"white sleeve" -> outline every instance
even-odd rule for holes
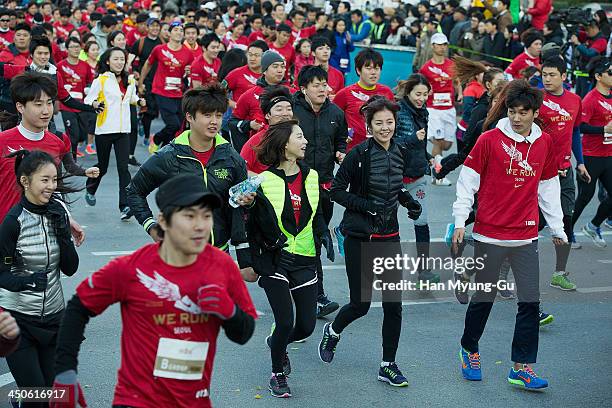
[[[96,100],[97,100],[99,92],[100,92],[100,84],[99,77],[95,79],[94,79],[89,90],[89,91],[84,100],[84,103],[90,105]]]
[[[560,198],[561,196],[561,191],[559,177],[557,176],[547,180],[540,180],[538,188],[538,203],[540,208],[549,227],[552,237],[562,238],[566,243],[568,239],[564,230],[563,219],[563,215]]]
[[[480,174],[468,166],[463,166],[457,181],[456,194],[456,200],[453,205],[453,213],[456,228],[465,228],[465,223],[472,209],[474,201],[474,196],[478,191],[480,187]]]

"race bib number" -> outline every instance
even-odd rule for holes
[[[209,344],[208,342],[197,342],[174,339],[160,338],[155,362],[153,375],[157,377],[185,380],[202,380]]]
[[[71,91],[73,92],[69,92],[69,95],[73,98],[79,100],[83,99],[83,93],[79,92]]]
[[[344,69],[348,68],[349,63],[349,59],[341,58],[339,62],[340,67]]]
[[[166,77],[165,82],[165,90],[170,91],[177,91],[181,89],[181,78],[173,77]]]
[[[451,93],[434,93],[433,96],[433,106],[452,106]]]
[[[609,145],[607,144],[612,144],[612,133],[605,133],[604,135],[604,139],[603,144]]]

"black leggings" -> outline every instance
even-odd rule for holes
[[[95,195],[102,179],[108,169],[111,150],[114,146],[118,174],[119,178],[119,209],[122,210],[128,206],[126,188],[132,179],[128,169],[129,150],[130,144],[129,135],[125,133],[116,133],[112,134],[95,135],[95,137],[98,160],[98,166],[100,170],[100,174],[98,178],[87,178],[86,187],[88,193]]]
[[[138,127],[139,123],[138,118],[137,109],[135,105],[130,105],[131,124],[130,141],[130,146],[129,155],[133,157],[137,143],[138,137]]]
[[[361,246],[363,241],[353,237],[347,236],[344,241],[346,271],[349,285],[350,297],[350,302],[342,307],[336,316],[332,324],[333,331],[339,334],[352,322],[364,316],[368,313],[371,303],[370,301],[362,301],[361,294],[362,277],[361,274]],[[383,316],[382,333],[383,361],[394,363],[401,333],[402,311],[402,304],[398,301],[382,301],[384,318]],[[399,235],[390,241],[399,242]],[[372,286],[369,282],[364,282],[363,285],[367,285]],[[374,273],[366,279],[371,280]]]
[[[52,387],[55,375],[54,368],[55,352],[59,327],[62,313],[48,316],[41,320],[40,317],[33,317],[12,312],[21,330],[21,338],[20,343],[16,351],[6,357],[8,365],[18,387]],[[32,408],[48,408],[48,403],[33,403],[23,403],[21,407]]]
[[[333,211],[334,203],[332,202],[328,191],[324,189],[321,189],[320,201],[323,213],[323,216],[326,226],[328,226],[333,216]],[[322,258],[318,257],[316,266],[317,270],[317,276],[318,280],[317,285],[318,290],[317,293],[318,296],[322,296],[325,294],[323,284],[323,269],[321,259]]]
[[[314,330],[316,322],[316,308],[317,286],[312,284],[291,290],[288,281],[263,276],[258,282],[265,292],[274,315],[275,327],[271,337],[271,345],[272,373],[278,373],[283,372],[283,361],[287,345],[296,340],[302,340],[310,336]],[[295,304],[295,316],[292,308]]]
[[[574,227],[584,209],[589,203],[594,195],[598,180],[599,179],[608,193],[607,198],[599,204],[595,217],[591,221],[592,225],[599,226],[611,214],[612,210],[612,156],[608,157],[604,157],[584,156],[584,164],[591,177],[591,183],[584,182],[580,177],[577,178],[578,190],[578,196],[576,200],[572,221]]]

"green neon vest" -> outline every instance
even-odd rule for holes
[[[313,228],[313,220],[318,207],[319,197],[319,186],[318,175],[316,171],[311,169],[305,181],[305,188],[309,203],[312,209],[312,213],[305,227],[295,236],[292,235],[285,229],[281,219],[285,202],[285,195],[287,190],[284,179],[269,171],[263,172],[264,180],[261,187],[265,195],[270,202],[276,215],[279,228],[287,238],[287,242],[284,249],[293,254],[312,257],[316,256]]]

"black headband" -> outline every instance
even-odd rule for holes
[[[287,102],[292,103],[291,99],[284,95],[273,97],[270,101],[264,108],[263,106],[264,113],[269,113],[272,107],[276,104],[284,101]]]

